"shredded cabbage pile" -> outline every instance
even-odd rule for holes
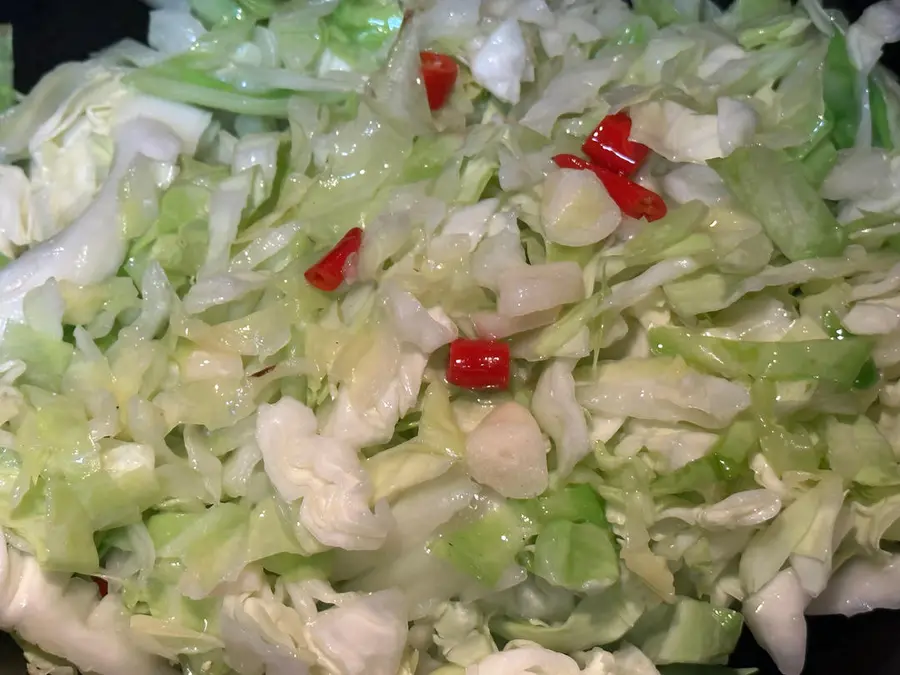
[[[899,4],[877,2],[853,25],[811,0],[737,0],[724,12],[700,0],[503,0],[157,0],[146,46],[128,39],[81,63],[59,65],[24,98],[12,93],[10,35],[0,34],[0,224],[0,628],[16,633],[36,674],[239,675],[646,675],[722,673],[745,622],[785,675],[804,668],[807,615],[900,608],[900,86],[877,64],[884,44],[900,39]],[[653,150],[634,180],[665,198],[669,214],[653,223],[624,217],[591,174],[558,170],[551,157],[576,152],[601,119],[618,110],[631,115],[632,138]],[[463,390],[446,382],[447,344],[479,334],[506,341],[513,357],[510,389],[494,393]],[[349,282],[327,294],[307,284],[303,274],[353,226],[366,231]],[[420,50],[450,54],[461,68],[448,104],[432,114],[420,76]]]

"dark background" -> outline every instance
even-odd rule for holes
[[[28,91],[42,74],[58,63],[86,58],[92,53],[126,36],[144,41],[147,28],[147,8],[137,0],[0,0],[0,23],[12,22],[14,26],[15,81],[18,91]],[[850,619],[839,617],[810,617],[807,664],[803,675],[900,675],[900,612],[880,611]],[[746,631],[732,661],[735,666],[758,666],[764,675],[777,675],[777,671]],[[12,644],[0,639],[0,675],[21,675],[24,670]],[[870,2],[863,0],[839,2],[832,0],[826,6],[841,8],[852,21]],[[900,69],[900,46],[888,47],[884,61],[895,70]]]

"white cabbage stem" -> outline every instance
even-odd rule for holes
[[[701,509],[697,524],[710,529],[721,528],[732,529],[740,527],[750,527],[759,525],[775,518],[781,510],[782,503],[778,495],[765,489],[757,489],[738,492],[715,504]]]
[[[876,609],[900,609],[900,556],[893,556],[887,561],[858,558],[849,561],[836,572],[829,581],[825,590],[810,604],[807,613],[811,615],[838,614],[850,616]]]
[[[702,163],[707,160],[724,156],[720,145],[718,132],[719,122],[717,115],[701,114],[674,101],[666,100],[645,102],[632,107],[630,112],[633,122],[631,136],[633,140],[645,144],[655,152],[674,162],[685,162]]]
[[[412,293],[404,290],[393,282],[387,282],[383,289],[386,302],[392,318],[397,335],[405,342],[414,346],[425,354],[430,354],[437,349],[455,339],[458,334],[457,328],[440,308],[426,310]]]
[[[581,268],[575,262],[559,262],[540,265],[531,265],[511,269],[499,281],[498,309],[501,314],[511,317],[517,317],[554,308],[584,299],[585,292]]]
[[[527,46],[518,23],[515,19],[508,19],[497,27],[471,59],[471,71],[475,80],[499,99],[514,104],[519,102],[521,81],[525,75],[528,63]]]
[[[726,97],[718,98],[717,106],[718,110],[717,120],[718,124],[718,139],[724,155],[729,155],[736,149],[749,144],[756,132],[757,122],[757,116],[755,110],[746,102]]]
[[[533,643],[515,644],[519,641],[513,641],[501,652],[492,654],[474,665],[469,666],[465,671],[465,675],[510,675],[514,674],[555,675],[578,675],[581,671],[577,663],[569,656],[543,648]]]
[[[475,481],[492,488],[505,497],[523,499],[536,497],[546,490],[549,480],[546,458],[547,447],[538,424],[526,407],[514,402],[507,402],[497,407],[468,435],[466,443],[466,460],[470,474]]]
[[[622,213],[601,182],[589,171],[565,169],[551,173],[545,181],[541,209],[541,220],[545,238],[554,243],[574,247],[588,246],[601,241],[613,233],[622,221]]]
[[[574,361],[558,361],[551,364],[540,376],[532,400],[532,409],[539,424],[553,438],[556,454],[558,475],[565,477],[590,451],[590,441],[585,413],[577,400],[575,392],[575,383],[572,373]]]
[[[473,254],[470,265],[473,277],[480,286],[494,290],[498,289],[501,281],[508,272],[514,269],[527,267],[524,251],[522,247],[519,233],[506,230],[488,237],[483,240]]]
[[[900,328],[900,309],[896,309],[888,304],[883,304],[876,302],[859,302],[851,309],[844,318],[843,322],[847,329],[858,335],[885,335],[891,333]]]
[[[513,335],[549,325],[554,323],[559,313],[557,308],[514,317],[510,317],[494,312],[478,312],[470,316],[479,337],[494,339],[502,339]]]
[[[787,569],[780,572],[764,587],[744,601],[742,610],[746,621],[756,640],[766,649],[783,675],[799,675],[803,669],[805,658],[807,629],[804,614],[804,610],[809,601],[809,597],[803,590],[793,569]]]

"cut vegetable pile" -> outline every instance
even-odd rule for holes
[[[900,608],[900,85],[877,64],[884,44],[900,39],[900,5],[880,1],[852,25],[812,0],[737,0],[725,11],[698,0],[456,0],[156,0],[146,46],[128,39],[83,62],[56,67],[24,98],[11,90],[11,32],[0,32],[0,278],[0,627],[17,635],[34,674],[161,675],[723,675],[745,623],[785,675],[800,675],[805,659],[806,615]]]

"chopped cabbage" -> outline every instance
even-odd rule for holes
[[[59,65],[22,97],[12,92],[11,32],[0,29],[0,628],[15,633],[34,672],[368,675],[639,675],[722,672],[745,624],[786,675],[802,671],[807,615],[899,607],[900,469],[900,85],[877,62],[885,46],[900,39],[896,2],[876,2],[852,25],[816,2],[738,0],[723,10],[700,0],[419,0],[153,0],[146,46],[128,39],[82,62]],[[450,59],[445,73],[422,67],[425,51]]]

